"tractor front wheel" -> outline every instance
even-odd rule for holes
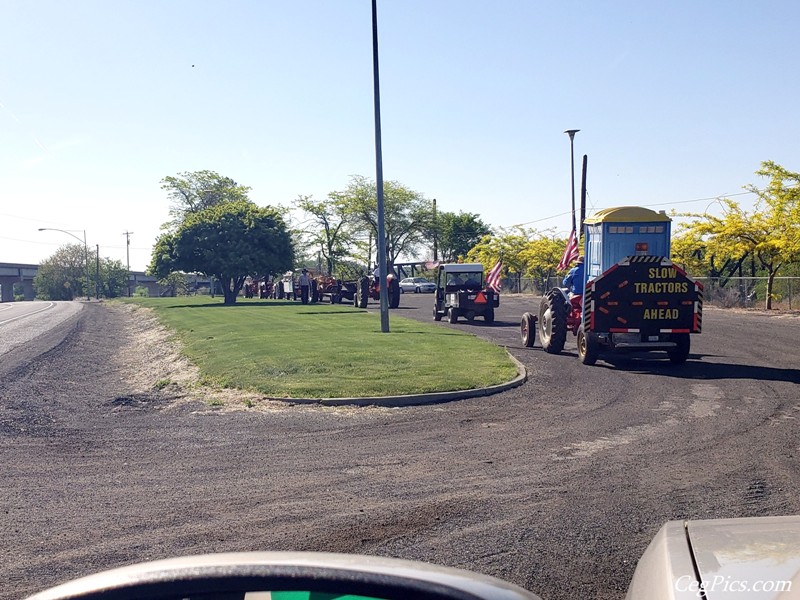
[[[582,324],[578,329],[577,338],[578,357],[583,365],[594,365],[599,355],[600,348],[600,344],[597,338],[597,335],[591,332],[585,332]]]
[[[456,309],[452,307],[448,309],[448,323],[453,324],[457,323],[458,317],[458,313]]]
[[[563,349],[566,341],[567,325],[567,306],[559,290],[552,290],[541,301],[539,313],[540,340],[545,351],[551,354],[559,354]]]
[[[525,312],[522,317],[520,327],[521,339],[524,346],[529,348],[534,346],[536,329],[536,321],[533,315],[529,312]]]

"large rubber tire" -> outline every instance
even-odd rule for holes
[[[443,316],[441,312],[439,312],[437,306],[435,305],[433,309],[433,319],[438,322],[441,321]]]
[[[448,309],[447,317],[448,315],[448,323],[452,324],[456,324],[458,319],[458,310],[452,307]]]
[[[539,334],[543,349],[550,354],[559,354],[563,349],[566,341],[568,308],[559,290],[553,290],[542,298],[539,311]]]
[[[536,321],[530,312],[525,312],[522,317],[520,327],[521,339],[524,346],[529,348],[534,346],[536,331]]]
[[[682,364],[686,362],[690,352],[690,336],[687,332],[682,334],[672,334],[673,340],[677,344],[675,348],[668,350],[669,361],[674,364]]]
[[[388,288],[388,298],[389,308],[394,309],[398,308],[400,301],[400,289],[399,282],[395,277],[389,281]]]
[[[580,325],[577,335],[577,339],[578,357],[582,364],[587,365],[591,365],[595,364],[599,356],[600,350],[600,344],[595,333],[584,331],[583,325]]]
[[[354,304],[359,308],[366,308],[368,304],[369,294],[369,279],[366,277],[361,277],[358,282],[356,292],[354,296]]]
[[[484,314],[484,322],[490,324],[494,322],[495,315],[494,314],[494,310],[493,308],[489,308]]]

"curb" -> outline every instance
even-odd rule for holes
[[[294,404],[317,404],[323,406],[341,406],[345,405],[368,406],[399,407],[444,403],[452,401],[492,395],[518,387],[527,381],[527,371],[524,365],[506,349],[507,354],[517,366],[518,375],[513,379],[507,382],[482,388],[418,394],[373,397],[331,398],[270,398],[268,399]]]

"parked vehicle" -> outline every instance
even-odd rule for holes
[[[486,323],[492,323],[494,319],[494,309],[499,307],[499,294],[484,284],[483,265],[479,263],[468,263],[466,264],[444,264],[439,266],[437,270],[437,285],[433,313],[434,320],[439,321],[446,315],[449,323],[456,323],[459,317],[463,317],[472,322],[476,316],[482,317]]]
[[[413,293],[434,293],[436,290],[436,284],[423,277],[411,277],[402,279],[399,283],[400,291],[402,293],[410,292]]]

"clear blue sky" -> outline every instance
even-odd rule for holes
[[[594,1],[378,0],[385,179],[396,180],[438,202],[440,210],[475,212],[494,227],[523,223],[568,234],[570,201],[569,140],[563,131],[575,127],[576,187],[583,153],[589,156],[589,208],[633,204],[691,211],[714,211],[713,197],[740,193],[744,184],[761,182],[753,173],[764,159],[800,171],[799,2],[787,1]],[[288,206],[300,194],[320,199],[347,186],[351,174],[375,177],[370,0],[157,0],[0,0],[0,262],[38,262],[72,239],[58,232],[37,232],[40,227],[86,231],[89,245],[99,244],[101,256],[125,261],[125,231],[131,231],[131,268],[144,269],[169,205],[159,180],[184,171],[211,169],[251,187],[255,203]]]

